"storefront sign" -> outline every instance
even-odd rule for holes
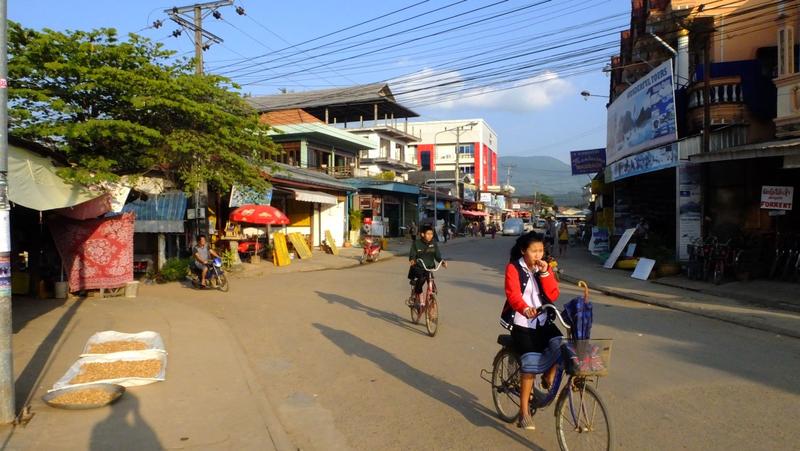
[[[479,201],[484,203],[487,204],[491,204],[492,202],[493,195],[490,193],[480,193],[480,196]]]
[[[231,189],[231,193],[229,201],[229,207],[238,207],[244,205],[270,205],[271,203],[273,191],[271,188],[263,192],[259,192],[251,189],[234,185]]]
[[[682,162],[678,166],[678,230],[678,245],[677,254],[680,260],[684,261],[689,259],[688,246],[702,237],[702,174],[701,165]]]
[[[669,145],[630,156],[607,166],[605,170],[605,177],[606,181],[615,181],[630,177],[673,167],[677,166],[678,158],[677,146],[674,143]]]
[[[672,60],[667,60],[640,79],[621,94],[608,108],[606,163],[610,164],[642,150],[664,144],[677,139],[677,134],[672,67]]]
[[[782,210],[792,210],[793,196],[794,187],[780,186],[762,186],[761,195],[761,209]]]
[[[521,209],[521,204],[517,203],[512,204],[512,210],[517,210]]]
[[[609,251],[609,234],[608,229],[600,227],[593,227],[590,242],[588,248],[590,252],[594,255],[599,255],[605,253]]]
[[[599,149],[595,149],[579,151],[574,151],[570,152],[571,158],[572,175],[589,174],[596,173],[602,171],[606,163],[606,155],[604,147]]]
[[[370,195],[360,195],[359,198],[359,209],[362,210],[371,210],[372,208],[372,196]]]

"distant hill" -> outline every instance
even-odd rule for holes
[[[588,175],[571,176],[571,166],[553,157],[545,156],[531,156],[527,157],[509,156],[499,156],[498,184],[505,184],[507,175],[507,165],[513,165],[511,172],[511,185],[516,188],[516,195],[524,196],[531,195],[538,191],[552,196],[557,205],[580,205],[583,187],[590,181]]]

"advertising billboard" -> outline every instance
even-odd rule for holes
[[[605,166],[606,160],[605,148],[600,148],[598,149],[594,149],[570,152],[571,160],[572,175],[591,174],[602,171]]]
[[[622,93],[608,108],[606,163],[610,164],[642,150],[669,143],[677,139],[677,126],[675,106],[673,77],[671,61],[667,60],[637,81]]]

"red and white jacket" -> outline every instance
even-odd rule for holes
[[[506,268],[505,275],[505,284],[506,302],[501,317],[501,324],[508,329],[513,324],[514,312],[522,313],[529,306],[525,301],[523,297],[527,284],[530,283],[530,277],[528,272],[521,265],[519,261],[509,262]],[[536,273],[533,278],[537,286],[540,299],[543,303],[553,303],[558,297],[560,293],[559,291],[558,282],[552,272]]]

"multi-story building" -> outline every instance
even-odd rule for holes
[[[456,165],[458,165],[460,183],[466,182],[475,186],[478,191],[487,192],[490,185],[496,185],[498,180],[498,136],[485,120],[479,119],[409,122],[410,133],[419,137],[419,141],[411,146],[416,150],[417,159],[422,171],[435,171],[445,179],[449,176],[451,182],[455,177]]]
[[[759,0],[720,2],[681,0],[632,0],[631,27],[621,34],[620,55],[612,58],[605,185],[599,192],[599,204],[605,207],[596,217],[617,236],[643,218],[650,224],[652,241],[673,248],[678,259],[687,259],[687,244],[704,236],[715,235],[725,240],[749,235],[748,241],[765,243],[800,226],[800,216],[788,209],[780,211],[765,207],[762,199],[773,185],[777,194],[797,191],[800,180],[796,163],[800,152],[800,139],[783,139],[800,136],[800,102],[791,93],[800,90],[793,31],[798,22],[797,1]]]

